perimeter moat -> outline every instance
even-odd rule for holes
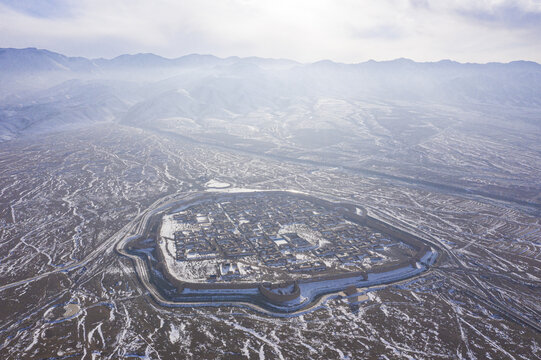
[[[141,235],[124,244],[124,253],[134,259],[139,277],[149,287],[157,300],[170,306],[231,305],[249,306],[274,313],[292,313],[308,308],[324,295],[344,291],[348,294],[355,294],[357,288],[394,282],[415,276],[427,270],[436,259],[438,254],[433,245],[367,215],[365,210],[352,204],[330,202],[308,195],[285,191],[202,193],[181,202],[172,203],[146,218]]]

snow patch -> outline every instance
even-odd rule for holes
[[[217,180],[213,179],[212,179],[205,184],[205,185],[207,188],[211,188],[220,189],[227,188],[231,186],[230,184],[225,182],[221,182]]]

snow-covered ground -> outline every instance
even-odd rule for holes
[[[194,260],[188,261],[177,261],[175,257],[176,251],[176,247],[174,241],[174,232],[181,230],[193,229],[193,225],[179,223],[173,219],[174,215],[163,215],[162,224],[160,232],[160,238],[158,242],[159,250],[164,256],[167,268],[170,274],[179,280],[191,282],[206,282],[209,276],[216,274],[218,265],[221,261],[217,259]]]
[[[231,186],[231,184],[225,182],[221,182],[217,180],[213,179],[212,179],[205,184],[205,185],[207,188],[211,188],[220,189],[227,188]]]

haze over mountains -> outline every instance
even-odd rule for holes
[[[0,49],[0,139],[7,140],[27,135],[107,124],[116,124],[172,134],[194,141],[272,156],[278,156],[325,164],[367,169],[454,186],[492,192],[508,198],[511,184],[514,198],[539,204],[541,184],[536,174],[541,173],[539,136],[541,127],[541,64],[524,61],[507,63],[463,64],[447,60],[431,63],[419,63],[406,59],[378,62],[372,61],[356,64],[342,64],[326,60],[308,64],[282,59],[244,58],[232,57],[223,59],[210,55],[189,55],[176,59],[168,59],[152,54],[122,55],[110,60],[67,57],[50,51],[31,49]],[[523,149],[519,159],[515,156],[516,149]]]
[[[447,60],[434,63],[419,63],[406,59],[380,62],[372,61],[356,64],[341,64],[326,60],[310,64],[302,64],[289,60],[232,57],[223,59],[210,55],[189,55],[176,59],[168,59],[152,54],[122,55],[111,60],[68,57],[49,50],[27,49],[0,49],[1,138],[8,139],[23,133],[53,130],[60,126],[118,120],[141,122],[176,116],[202,121],[210,116],[230,118],[262,109],[281,111],[299,102],[303,103],[326,97],[357,101],[409,101],[467,106],[488,105],[510,105],[537,108],[541,105],[541,65],[532,62],[520,61],[509,63],[463,64]],[[60,117],[51,115],[57,112],[62,113]]]

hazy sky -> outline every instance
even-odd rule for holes
[[[167,57],[177,57],[190,53],[212,54],[223,57],[235,55],[290,58],[305,62],[327,59],[343,62],[359,62],[371,59],[381,60],[405,57],[420,61],[451,59],[464,62],[508,61],[522,59],[541,62],[541,0],[500,1],[496,0],[274,0],[16,0],[0,0],[0,47],[33,47],[44,48],[66,54],[90,57],[112,57],[125,53],[151,52]]]

